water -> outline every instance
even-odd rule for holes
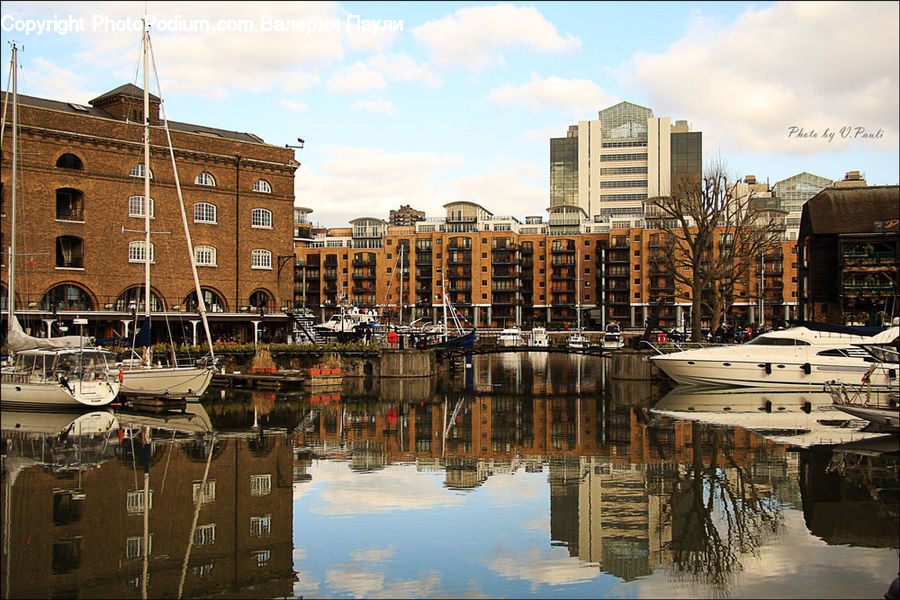
[[[898,570],[898,438],[859,433],[861,424],[840,415],[821,394],[686,394],[636,382],[608,381],[601,358],[511,353],[474,359],[474,366],[428,380],[347,380],[341,390],[283,393],[213,390],[184,416],[159,417],[119,410],[81,415],[3,412],[3,597],[139,598],[174,597],[543,597],[637,598],[686,597],[881,598]]]

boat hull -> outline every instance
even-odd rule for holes
[[[679,384],[702,386],[737,387],[823,388],[829,382],[859,384],[872,365],[861,361],[857,364],[843,363],[836,361],[813,362],[802,357],[771,362],[764,357],[747,360],[723,357],[712,359],[706,359],[696,356],[659,355],[650,359],[656,366]],[[897,384],[896,373],[894,378],[890,378],[890,369],[879,366],[870,374],[870,384],[873,389],[889,389]]]
[[[877,407],[858,405],[835,404],[834,406],[840,410],[846,413],[859,418],[867,420],[879,426],[882,431],[896,432],[900,431],[900,408],[896,407]]]
[[[108,405],[115,400],[120,389],[119,383],[110,381],[77,381],[70,383],[68,391],[62,384],[47,382],[33,382],[24,380],[21,376],[4,373],[1,390],[3,407],[33,408],[48,407],[96,407]]]
[[[190,398],[203,396],[210,383],[214,373],[213,369],[206,367],[149,367],[123,371],[120,394],[132,396],[146,396],[176,398]]]

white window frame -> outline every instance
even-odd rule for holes
[[[272,194],[272,189],[271,184],[267,181],[263,179],[258,179],[254,184],[252,190],[254,192]]]
[[[193,212],[193,219],[195,223],[210,224],[217,225],[217,205],[207,202],[199,202],[194,205]]]
[[[142,178],[144,177],[144,163],[137,163],[131,167],[129,174],[131,177]],[[153,175],[152,168],[149,173],[149,177],[152,181]]]
[[[201,267],[217,267],[217,250],[214,246],[206,245],[199,245],[194,247],[194,258],[196,266]],[[209,260],[204,260],[205,257]]]
[[[197,174],[194,180],[194,184],[209,187],[216,187],[216,181],[214,177],[211,173],[207,172],[201,172]]]
[[[129,559],[138,559],[143,557],[143,535],[139,536],[129,536],[126,540],[126,557]],[[147,554],[148,556],[152,554],[152,544],[153,534],[151,533],[148,537],[148,549]]]
[[[254,516],[250,518],[250,537],[267,537],[271,534],[272,528],[272,517],[270,513],[269,515]]]
[[[272,489],[272,478],[271,474],[255,474],[250,476],[250,492],[251,496],[258,497],[269,495]]]
[[[194,545],[200,546],[203,545],[211,545],[215,544],[216,526],[215,522],[209,524],[201,525],[196,528],[194,532],[193,541]]]
[[[257,229],[272,229],[273,215],[271,210],[263,208],[254,208],[251,212],[251,227]]]
[[[144,211],[145,201],[144,195],[137,195],[133,196],[130,196],[128,200],[128,211],[129,217],[141,218],[145,217]],[[151,197],[149,202],[150,216],[151,220],[155,218],[155,200]]]
[[[143,514],[144,510],[144,490],[142,489],[127,491],[126,506],[127,514],[132,515],[136,515]],[[153,504],[153,490],[149,490],[149,503],[148,510],[152,510]]]
[[[215,501],[216,497],[216,479],[207,480],[202,496],[202,504],[206,504]],[[200,488],[203,481],[194,481],[192,487],[192,502],[195,506],[200,496]]]
[[[144,240],[138,240],[136,241],[129,242],[128,249],[128,262],[132,263],[145,264],[144,244]],[[155,264],[154,244],[150,243],[150,263]]]
[[[251,255],[251,269],[258,270],[272,270],[272,252],[265,249],[253,249]]]

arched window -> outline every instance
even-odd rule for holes
[[[207,245],[199,245],[194,248],[194,258],[197,266],[213,267],[217,267],[217,252],[215,247]]]
[[[140,315],[146,312],[144,304],[145,296],[145,290],[144,286],[134,286],[124,291],[117,299],[115,305],[115,310],[121,312],[136,310]],[[155,312],[164,311],[164,304],[160,298],[155,292],[151,290],[150,309]]]
[[[204,302],[207,308],[211,312],[223,312],[228,307],[217,293],[208,289],[202,289]],[[196,292],[191,292],[185,299],[184,304],[185,308],[188,312],[197,311],[198,304]]]
[[[142,178],[144,177],[144,163],[139,163],[132,166],[129,174],[131,177]],[[150,171],[149,178],[153,180],[153,174],[151,169]]]
[[[74,154],[68,153],[64,153],[56,160],[56,167],[77,170],[83,170],[83,164],[80,158]]]
[[[268,310],[271,302],[271,296],[265,290],[259,290],[252,293],[249,298],[249,304],[252,309],[257,309],[262,308]]]
[[[82,239],[74,236],[60,236],[56,238],[56,268],[84,269],[83,257],[84,255],[84,244]]]
[[[269,210],[261,208],[252,209],[251,216],[251,226],[254,228],[263,228],[272,229],[272,212]]]
[[[129,217],[145,218],[144,207],[145,204],[143,195],[129,197],[128,202],[128,211]],[[149,203],[150,211],[150,218],[155,218],[155,201],[151,198]]]
[[[267,193],[271,194],[272,190],[271,186],[268,181],[262,179],[258,179],[254,184],[252,190],[253,192]]]
[[[61,188],[56,190],[56,220],[83,222],[84,218],[83,210],[84,206],[84,194],[79,190],[71,188]]]
[[[200,172],[195,178],[194,183],[198,185],[213,187],[215,187],[216,183],[215,179],[211,173],[205,172]]]
[[[217,224],[217,207],[213,204],[204,202],[200,202],[194,205],[194,222],[198,223]]]
[[[251,256],[251,269],[265,269],[272,270],[272,254],[270,251],[263,249],[253,249]]]
[[[41,301],[41,310],[48,311],[52,311],[54,307],[63,310],[75,310],[86,311],[93,310],[93,304],[88,294],[81,288],[75,285],[69,284],[60,284],[53,288],[44,295]]]
[[[143,239],[142,240],[129,242],[128,251],[128,259],[130,263],[145,263],[144,244]],[[151,263],[155,263],[154,256],[154,246],[151,242],[150,247],[149,259]]]

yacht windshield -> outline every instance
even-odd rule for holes
[[[781,346],[796,346],[811,345],[807,342],[799,339],[780,337],[771,337],[762,336],[755,338],[746,344]]]

